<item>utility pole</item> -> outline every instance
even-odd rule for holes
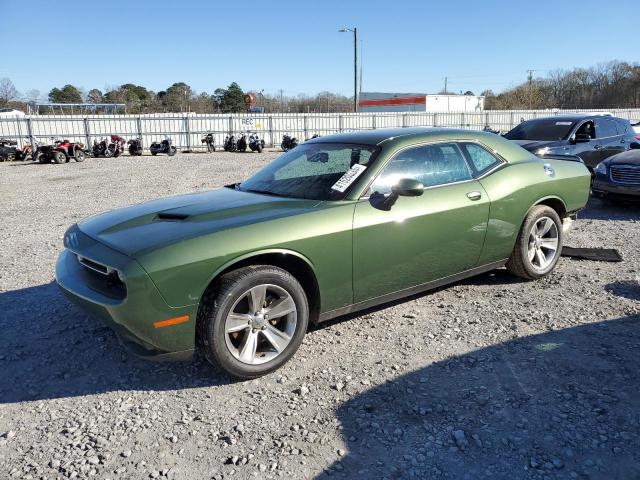
[[[354,36],[354,112],[358,112],[358,45],[357,28],[356,27],[352,28],[343,28],[338,31],[341,32],[352,32]]]
[[[526,71],[528,72],[529,95],[529,110],[532,110],[532,82],[534,69],[530,69]]]
[[[447,89],[448,77],[445,76],[444,81],[444,94],[447,94],[448,93]]]

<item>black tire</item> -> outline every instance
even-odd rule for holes
[[[114,150],[110,149],[111,148],[106,148],[103,153],[104,157],[107,158],[111,158],[114,154]]]
[[[257,148],[258,153],[262,153],[263,149],[262,145],[259,142]]]
[[[75,151],[74,158],[76,162],[83,162],[85,159],[86,158],[85,153],[81,150],[79,149]]]
[[[177,151],[176,147],[172,146],[171,146],[167,152],[168,156],[174,156],[177,152]]]
[[[155,156],[157,155],[157,152],[152,150],[151,153],[154,157]]]
[[[52,154],[53,162],[57,164],[61,164],[66,163],[67,159],[67,158],[64,152],[58,151],[54,151]]]
[[[38,152],[33,160],[34,161],[42,164],[49,163],[50,163],[50,159]]]
[[[301,344],[308,326],[309,310],[306,295],[300,284],[289,272],[277,267],[265,265],[258,265],[241,268],[223,275],[217,283],[204,297],[198,312],[197,328],[198,346],[200,350],[210,363],[217,365],[233,376],[243,379],[251,379],[270,373],[284,365],[295,353]],[[292,298],[296,306],[297,320],[295,330],[288,345],[272,360],[258,365],[245,363],[235,358],[226,345],[225,321],[234,303],[250,289],[261,284],[275,285],[285,290]]]
[[[554,269],[560,257],[563,243],[563,237],[562,222],[559,216],[555,210],[545,205],[537,205],[530,209],[526,216],[517,238],[513,251],[506,265],[507,270],[511,273],[519,277],[530,280],[538,279],[547,275]],[[549,264],[543,268],[537,268],[529,258],[528,254],[530,246],[530,233],[534,225],[539,221],[545,217],[551,219],[555,225],[557,233],[558,244],[553,258]]]

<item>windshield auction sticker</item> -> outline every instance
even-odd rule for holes
[[[344,193],[347,188],[366,170],[365,166],[359,164],[355,164],[330,188],[339,192]]]

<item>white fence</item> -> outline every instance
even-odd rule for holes
[[[392,127],[428,126],[451,127],[480,130],[487,125],[496,130],[507,131],[523,120],[579,111],[575,110],[543,110],[509,111],[488,110],[479,112],[454,112],[430,113],[418,112],[319,114],[165,114],[75,116],[39,115],[0,119],[0,137],[15,140],[21,145],[25,142],[39,141],[48,143],[51,137],[68,139],[90,145],[96,140],[115,133],[126,138],[141,137],[146,149],[152,142],[171,137],[178,148],[184,150],[196,150],[204,148],[201,139],[206,132],[214,132],[216,145],[222,145],[225,136],[229,133],[257,132],[268,145],[279,145],[283,134],[290,134],[304,140],[316,134],[323,135],[341,132]],[[640,109],[617,109],[608,111],[613,115],[635,121],[640,120]]]

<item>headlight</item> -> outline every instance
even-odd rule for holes
[[[607,168],[605,163],[604,162],[600,162],[595,168],[595,172],[598,173],[605,175],[607,174]]]

